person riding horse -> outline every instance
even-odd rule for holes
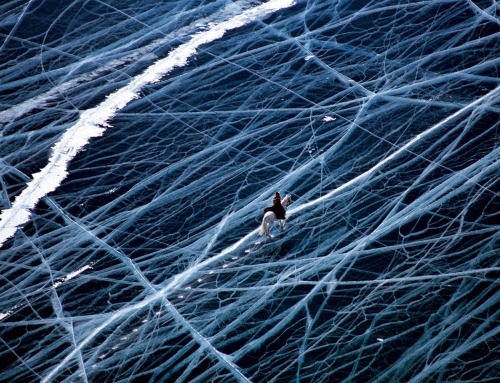
[[[279,221],[279,226],[283,232],[286,219],[286,209],[292,202],[292,196],[288,194],[281,200],[279,192],[276,192],[273,199],[273,206],[264,209],[264,216],[259,231],[259,236],[265,235],[272,238],[269,232],[274,222]]]
[[[276,219],[283,220],[285,219],[285,213],[286,213],[285,209],[282,205],[281,202],[281,198],[279,192],[276,192],[273,199],[273,206],[264,208],[264,213],[271,211],[275,214],[276,218]]]

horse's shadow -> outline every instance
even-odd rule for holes
[[[286,257],[292,250],[297,240],[292,237],[290,237],[290,233],[286,229],[282,230],[276,230],[272,232],[271,237],[263,237],[254,244],[253,251],[257,252],[260,256],[264,256],[265,258],[270,259],[278,258],[278,259]]]

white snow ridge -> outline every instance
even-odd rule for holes
[[[15,200],[11,208],[3,210],[0,214],[0,248],[6,240],[14,235],[17,229],[28,221],[32,210],[40,199],[56,189],[67,176],[67,168],[69,163],[75,156],[91,139],[102,135],[117,112],[133,100],[140,97],[140,91],[145,86],[156,82],[175,68],[181,67],[187,64],[189,58],[196,55],[198,47],[223,37],[226,32],[240,27],[265,16],[270,13],[293,5],[294,0],[273,0],[250,9],[226,21],[211,26],[208,30],[197,33],[190,40],[171,51],[166,58],[159,60],[142,74],[133,79],[128,85],[109,95],[106,100],[94,108],[83,111],[77,123],[65,132],[61,138],[54,146],[49,162],[40,172],[33,174],[32,179],[24,190]]]
[[[352,1],[174,0],[6,1],[0,4],[0,160],[0,378],[0,382],[76,382],[277,383],[354,382],[471,383],[496,381],[500,354],[499,297],[500,169],[500,55],[498,9],[492,1],[406,0]],[[275,222],[264,236],[258,230],[277,193],[292,196],[282,227]]]

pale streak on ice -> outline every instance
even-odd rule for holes
[[[495,99],[494,95],[500,91],[500,86],[485,95],[465,106],[425,131],[419,134],[371,168],[355,177],[349,181],[332,190],[326,194],[316,199],[287,210],[288,217],[328,199],[345,189],[362,181],[369,178],[372,174],[403,153],[408,151],[414,145],[418,142],[434,133],[451,121],[460,116],[464,113],[474,108],[479,104],[490,99]],[[228,247],[218,254],[210,258],[187,269],[183,272],[177,275],[164,290],[169,290],[183,283],[191,278],[197,271],[222,258],[235,250],[245,243],[255,235],[256,235],[259,229],[257,228],[250,232],[232,245]],[[294,176],[302,171],[303,166],[290,174],[286,177]]]
[[[70,273],[65,277],[59,280],[53,284],[53,287],[56,288],[66,282],[72,279],[86,270],[90,269],[93,267],[90,265],[86,265]]]
[[[113,60],[89,73],[81,75],[60,85],[58,85],[43,93],[37,96],[0,112],[0,123],[7,123],[16,119],[28,113],[36,108],[42,108],[47,106],[48,102],[54,100],[62,94],[76,87],[81,84],[91,81],[105,74],[111,69],[115,69],[132,61],[137,62],[138,60],[155,59],[156,55],[151,52],[155,49],[166,44],[175,39],[179,36],[187,34],[188,27],[181,27],[163,38],[148,45],[131,54],[127,55],[122,58]],[[226,6],[221,12],[225,13],[230,12],[236,5],[233,3]],[[210,18],[198,20],[195,24],[202,26],[208,23]],[[92,56],[89,61],[97,61],[101,59],[101,55]],[[86,60],[75,65],[75,69],[87,62]],[[131,43],[120,46],[123,48],[131,44]],[[106,50],[106,54],[112,53]]]
[[[464,113],[472,109],[482,102],[495,99],[495,95],[500,91],[500,86],[499,86],[473,102],[465,106],[425,131],[419,134],[388,156],[366,171],[347,182],[332,190],[326,194],[318,198],[288,210],[288,215],[295,214],[330,198],[339,192],[359,182],[369,178],[372,174],[401,154],[408,151],[413,145],[434,133],[447,124]]]
[[[9,238],[13,236],[18,228],[28,222],[32,211],[40,199],[56,189],[67,176],[67,168],[69,163],[88,142],[92,138],[101,136],[108,126],[108,122],[115,116],[116,112],[123,108],[130,102],[139,97],[139,92],[146,86],[156,82],[175,68],[184,66],[189,58],[196,54],[198,48],[202,45],[216,40],[222,37],[227,31],[238,28],[268,14],[293,5],[295,0],[272,0],[254,8],[248,9],[226,21],[214,25],[205,31],[195,34],[191,40],[181,45],[170,52],[167,57],[158,61],[152,65],[142,74],[136,77],[126,86],[109,95],[106,100],[96,107],[82,112],[76,124],[66,131],[58,142],[54,145],[52,154],[47,165],[40,172],[33,174],[32,181],[27,184],[27,188],[16,198],[11,208],[3,210],[0,216],[0,247]]]
[[[80,274],[85,271],[89,269],[92,269],[92,263],[87,265],[86,265],[72,272],[68,273],[65,277],[61,278],[58,278],[53,284],[53,288],[55,289],[60,286],[79,275]],[[24,306],[22,305],[24,304],[19,304],[17,305],[16,305],[6,312],[0,312],[0,321],[8,317],[13,314],[16,310]]]
[[[117,320],[145,307],[156,301],[165,297],[168,292],[177,288],[199,270],[206,266],[223,257],[234,250],[257,233],[257,229],[248,234],[232,245],[228,247],[215,256],[207,259],[189,268],[183,272],[175,276],[169,284],[157,292],[152,294],[142,301],[117,311],[91,333],[81,342],[45,377],[40,381],[43,383],[50,381],[58,371],[62,368],[73,358],[77,356],[81,349],[94,339],[103,330]],[[236,376],[240,381],[247,382],[243,376]],[[237,366],[231,364],[236,370]]]
[[[34,174],[33,179],[25,190],[15,200],[12,208],[3,211],[0,217],[0,246],[9,238],[15,234],[16,228],[29,220],[30,212],[41,198],[58,187],[67,174],[67,165],[80,149],[84,147],[91,138],[102,135],[109,120],[128,103],[138,97],[138,92],[145,86],[155,82],[175,68],[185,65],[189,57],[195,54],[198,47],[222,37],[227,31],[238,28],[270,13],[294,5],[294,0],[273,0],[241,13],[226,21],[213,26],[209,29],[196,35],[188,42],[171,51],[166,58],[158,61],[147,69],[144,73],[136,77],[130,84],[108,96],[106,100],[98,106],[82,113],[80,119],[74,126],[64,133],[60,141],[54,146],[52,155],[47,166],[38,173]],[[194,272],[192,267],[185,272],[178,275],[168,286],[157,293],[139,303],[117,312],[99,326],[72,350],[41,382],[49,382],[57,372],[79,353],[81,349],[100,333],[107,326],[128,313],[141,308],[158,298],[164,296],[165,292],[177,285]],[[231,251],[250,236],[251,233],[218,255],[218,259]],[[197,271],[208,262],[202,262],[194,267]],[[213,258],[206,260],[213,263]]]

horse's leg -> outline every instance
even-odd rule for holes
[[[276,220],[275,214],[271,212],[271,213],[266,216],[266,235],[270,238],[272,238],[270,234],[270,231],[273,225],[273,224]]]
[[[269,237],[270,237],[269,231],[271,226],[273,222],[271,214],[266,213],[263,218],[262,221],[261,228],[260,226],[259,234],[260,236],[265,235]]]
[[[260,237],[261,236],[265,234],[267,236],[268,236],[267,221],[266,215],[264,215],[259,232]]]
[[[271,226],[272,228],[273,221],[271,216],[268,216],[266,227],[266,233],[265,233],[267,237],[271,238],[270,232]]]

